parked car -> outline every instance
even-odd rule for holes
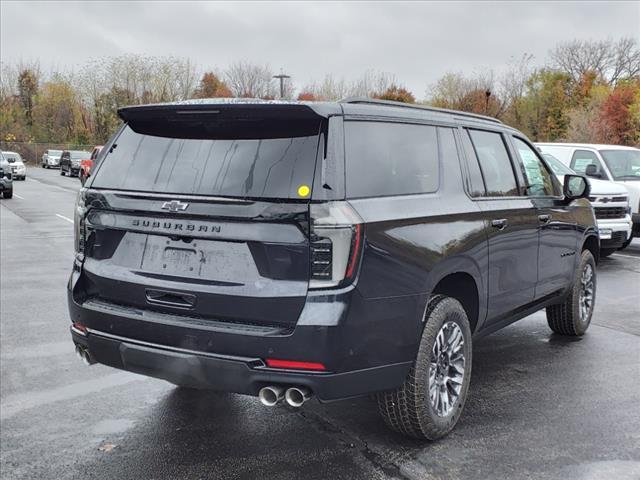
[[[622,247],[626,248],[630,243],[633,236],[640,237],[640,149],[631,147],[612,145],[555,143],[539,143],[539,147],[545,153],[551,154],[576,172],[584,174],[592,178],[611,181],[624,186],[630,194],[630,203],[632,211],[633,232]]]
[[[0,191],[2,194],[3,198],[8,199],[12,198],[13,194],[13,186],[11,168],[9,163],[4,156],[2,152],[0,152]]]
[[[43,154],[41,164],[42,168],[59,168],[60,158],[62,154],[62,150],[53,150],[49,149]]]
[[[562,186],[525,135],[489,117],[379,100],[353,99],[337,103],[234,101],[203,101],[121,108],[118,113],[124,124],[106,146],[87,188],[80,190],[75,211],[75,260],[67,288],[72,338],[80,359],[163,379],[178,385],[254,395],[267,407],[283,401],[298,408],[313,396],[323,402],[375,393],[383,418],[391,428],[415,438],[441,438],[454,427],[464,407],[471,374],[473,341],[545,307],[549,328],[560,335],[584,335],[593,315],[599,242],[586,177],[566,174]]]
[[[90,159],[91,153],[87,151],[65,150],[62,154],[60,158],[60,175],[64,176],[67,174],[72,177],[74,176],[78,176],[80,171],[80,164],[82,160]]]
[[[590,200],[594,209],[600,237],[600,257],[606,257],[623,247],[631,236],[632,230],[631,209],[629,203],[629,195],[626,188],[616,183],[597,179],[590,180],[591,187]],[[575,172],[550,154],[543,154],[543,156],[562,184],[564,175],[575,175]]]
[[[6,151],[2,151],[3,155],[10,165],[12,174],[12,178],[16,180],[26,180],[26,167],[23,161],[21,156],[16,152]]]
[[[97,157],[101,151],[104,146],[100,145],[94,147],[92,151],[89,159],[83,160],[80,161],[80,165],[79,178],[83,186],[91,173],[91,169],[95,162]]]

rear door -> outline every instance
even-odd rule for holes
[[[87,297],[96,302],[184,315],[203,319],[262,325],[294,325],[304,305],[309,279],[309,202],[318,152],[322,150],[326,120],[309,110],[265,118],[256,113],[226,111],[222,113],[132,112],[128,123],[98,165],[85,203],[92,206],[86,218],[86,249],[83,271],[88,283]]]
[[[503,135],[498,132],[470,129],[463,134],[463,140],[473,168],[478,169],[472,162],[478,162],[482,182],[481,191],[475,192],[477,203],[485,214],[488,237],[489,261],[488,296],[488,323],[495,323],[522,307],[533,301],[537,279],[538,247],[538,222],[536,210],[530,199],[521,196],[512,162]]]

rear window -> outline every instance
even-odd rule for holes
[[[438,148],[436,127],[424,125],[361,121],[350,121],[345,123],[346,183],[348,197],[355,198],[436,192],[438,187],[439,175]]]
[[[137,133],[126,125],[110,150],[104,155],[91,187],[97,188],[151,192],[250,198],[295,199],[308,198],[311,194],[319,136],[315,135],[286,138],[198,139],[170,138]]]

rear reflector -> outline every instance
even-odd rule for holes
[[[77,333],[81,335],[86,336],[87,334],[87,328],[85,325],[78,323],[72,323],[72,325],[71,329]]]
[[[324,365],[320,363],[310,362],[293,361],[274,359],[266,359],[267,366],[273,368],[291,369],[300,370],[304,370],[325,371],[326,369]]]

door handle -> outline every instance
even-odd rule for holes
[[[491,221],[491,226],[498,229],[499,230],[503,230],[508,226],[508,222],[507,219],[495,219]]]
[[[541,223],[546,224],[550,222],[552,217],[550,214],[542,214],[538,216],[538,219]]]

